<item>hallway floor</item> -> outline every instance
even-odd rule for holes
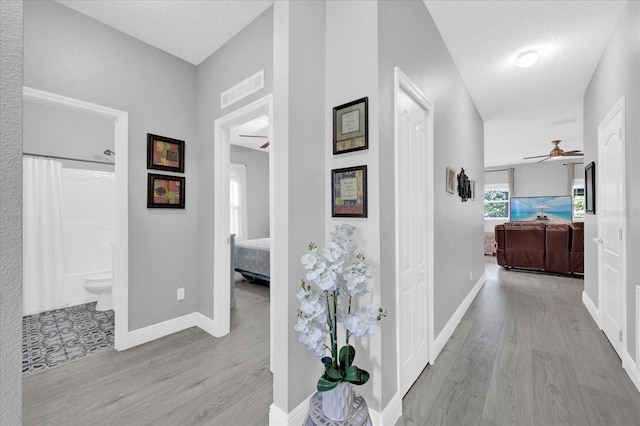
[[[545,425],[573,424],[578,425],[640,425],[640,395],[621,366],[621,361],[582,303],[583,279],[506,270],[496,264],[495,258],[485,257],[486,282],[434,364],[426,368],[403,400],[403,417],[397,422],[397,426],[422,425]]]

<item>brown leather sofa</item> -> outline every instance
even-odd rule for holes
[[[584,273],[584,238],[583,223],[559,224],[532,222],[509,222],[504,224],[495,226],[498,264],[510,268],[521,268],[560,273]]]

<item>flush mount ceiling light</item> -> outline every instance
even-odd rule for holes
[[[518,55],[516,61],[516,65],[520,68],[528,68],[532,66],[537,62],[539,58],[539,53],[535,50],[528,50],[523,52]]]

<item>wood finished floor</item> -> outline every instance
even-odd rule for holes
[[[181,425],[267,425],[269,408],[272,401],[272,375],[269,369],[269,288],[237,281],[238,308],[231,313],[231,334],[217,340],[198,328],[192,328],[122,352],[108,350],[23,379],[23,422],[24,426],[57,425]]]
[[[426,368],[403,400],[403,416],[395,426],[426,425],[593,425],[640,425],[640,395],[622,368],[620,360],[581,302],[582,279],[505,270],[496,265],[495,258],[487,257],[485,261],[486,282],[434,364]]]
[[[434,364],[426,369],[403,400],[403,416],[395,425],[542,425],[640,425],[640,396],[623,370],[619,359],[582,304],[583,281],[579,279],[504,270],[496,266],[494,258],[486,258],[486,283]],[[272,376],[268,368],[268,292],[266,288],[238,282],[239,309],[232,314],[232,334],[217,340],[196,327],[123,352],[107,351],[25,378],[23,382],[24,425],[176,425],[266,426],[272,395]]]

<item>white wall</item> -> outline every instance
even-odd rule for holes
[[[113,163],[116,159],[112,156],[107,156],[103,153],[106,149],[115,150],[114,144],[115,140],[113,121],[105,118],[67,109],[34,102],[25,102],[23,106],[24,110],[23,141],[23,151],[26,153],[48,155]],[[82,168],[92,170],[100,170],[113,171],[115,167],[100,164],[63,160],[64,168]]]
[[[270,232],[269,223],[270,219],[269,186],[269,154],[268,152],[231,145],[230,156],[231,162],[245,164],[246,166],[247,179],[248,237],[250,239],[265,238],[270,236]]]
[[[640,179],[640,171],[637,166],[640,155],[640,75],[640,2],[629,1],[626,6],[584,94],[584,140],[585,164],[595,160],[597,171],[598,161],[598,144],[597,127],[621,97],[626,96],[626,144],[625,167],[627,184],[626,189],[626,217],[627,231],[626,250],[627,264],[626,268],[627,332],[627,352],[637,363],[636,352],[635,285],[639,285],[638,278],[640,274],[640,246],[640,187],[637,183]],[[598,266],[597,246],[590,241],[598,235],[597,215],[606,213],[596,208],[596,215],[585,215],[585,291],[593,303],[598,303]]]
[[[190,64],[52,1],[24,2],[24,85],[49,92],[128,112],[129,121],[129,329],[134,330],[196,311],[198,280],[198,226],[198,142],[196,138],[196,67]],[[185,210],[147,209],[146,133],[157,134],[186,141],[185,177],[186,181],[186,206]],[[177,302],[175,290],[180,287],[185,288],[185,299]]]
[[[439,334],[484,272],[483,247],[483,206],[481,198],[463,203],[458,196],[447,193],[444,186],[446,166],[453,166],[458,172],[462,166],[479,189],[484,186],[483,160],[484,146],[483,123],[452,58],[423,2],[394,1],[378,3],[378,10],[380,129],[380,175],[381,279],[381,297],[386,305],[395,306],[395,287],[391,285],[395,280],[394,219],[394,192],[393,66],[398,66],[434,103],[435,137],[433,178],[435,221],[435,286],[434,290],[435,310],[435,334]],[[386,332],[395,329],[394,318],[391,314],[382,326],[383,332],[382,356],[384,380],[382,403],[384,407],[392,396],[395,388],[393,376],[397,341],[395,334]]]
[[[67,297],[62,306],[82,304],[97,300],[98,297],[84,290],[84,281],[87,276],[112,271],[113,261],[113,247],[111,243],[115,241],[115,201],[116,197],[115,174],[110,172],[63,168],[61,176],[63,234],[66,266],[63,294]]]
[[[0,425],[20,425],[22,421],[21,325],[22,285],[22,111],[23,4],[21,0],[2,0],[0,4],[0,141],[0,181],[0,242],[0,334]]]
[[[200,143],[198,160],[200,188],[197,194],[201,213],[198,224],[198,274],[200,285],[198,289],[198,302],[197,311],[213,319],[213,283],[214,227],[214,145],[219,142],[214,139],[214,121],[259,99],[272,92],[273,68],[273,8],[269,8],[197,67],[197,132]],[[220,94],[261,70],[264,70],[264,88],[221,110]]]

